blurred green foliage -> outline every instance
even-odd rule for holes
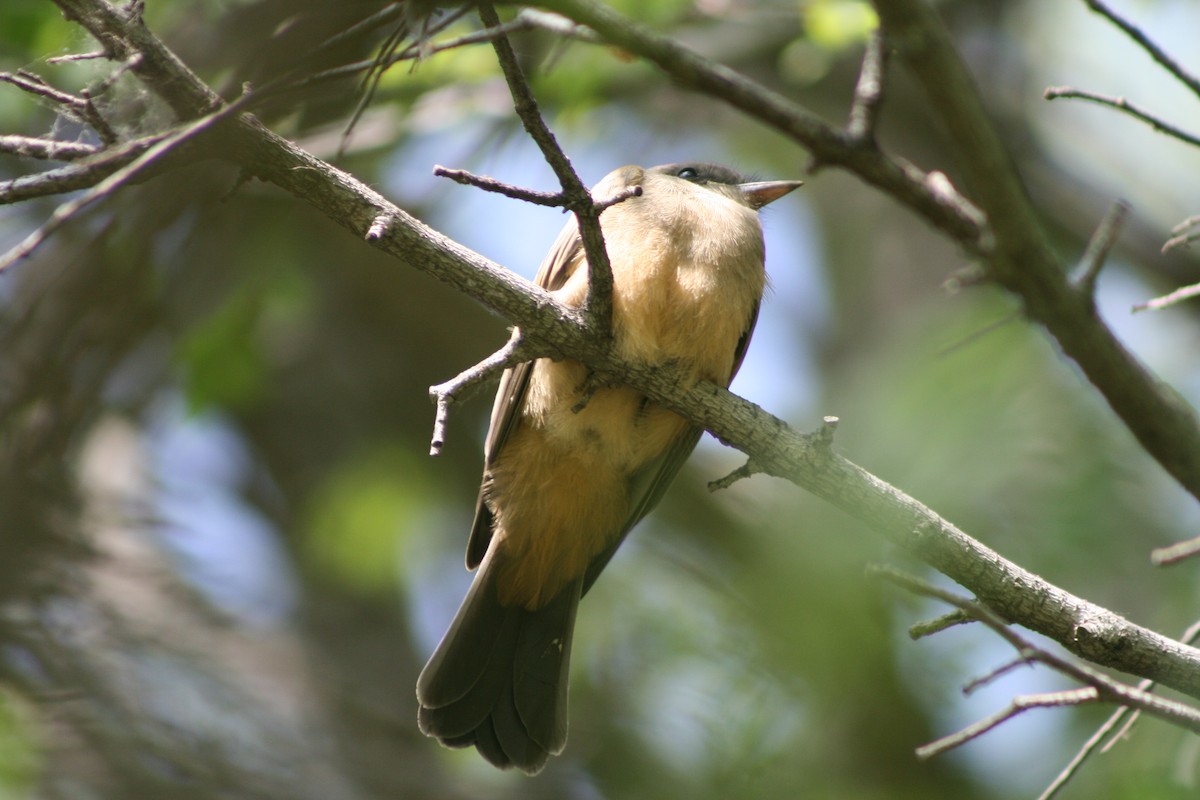
[[[7,691],[0,691],[0,797],[19,797],[30,791],[35,784],[39,771],[43,768],[35,742],[34,714],[16,697]]]

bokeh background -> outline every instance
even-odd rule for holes
[[[507,324],[434,280],[373,251],[295,199],[208,160],[125,189],[0,278],[0,797],[595,798],[1014,798],[1036,796],[1108,712],[1103,709],[1033,711],[949,755],[919,763],[913,748],[1003,707],[1012,695],[1069,685],[1043,669],[1020,669],[964,698],[961,685],[1012,657],[993,635],[960,627],[914,644],[905,629],[945,610],[867,580],[864,565],[884,561],[927,575],[871,531],[788,484],[761,475],[714,495],[704,488],[742,458],[706,438],[658,510],[629,540],[582,606],[574,650],[569,748],[538,778],[496,772],[470,751],[444,751],[416,731],[413,681],[470,583],[461,561],[479,476],[487,394],[456,408],[443,456],[426,456],[434,411],[426,392],[502,344]],[[951,293],[943,282],[969,262],[908,211],[837,170],[807,175],[808,156],[793,143],[614,50],[528,33],[514,40],[550,125],[588,183],[623,164],[715,159],[764,178],[807,178],[808,184],[764,213],[772,291],[735,390],[805,430],[836,414],[839,451],[1047,580],[1172,636],[1200,616],[1195,564],[1153,569],[1148,550],[1196,534],[1200,517],[1043,332],[1014,317],[1015,301],[987,286]],[[1200,153],[1104,108],[1040,98],[1044,87],[1067,84],[1128,98],[1196,132],[1200,103],[1079,0],[948,0],[938,3],[1067,263],[1077,256],[1111,200],[1122,196],[1134,210],[1100,288],[1102,313],[1133,350],[1194,403],[1200,395],[1196,306],[1132,315],[1131,305],[1197,279],[1195,252],[1158,253],[1173,224],[1200,211]],[[489,46],[453,50],[390,69],[349,140],[341,136],[361,92],[356,80],[323,83],[278,99],[260,114],[271,127],[358,176],[437,229],[529,278],[563,223],[563,215],[433,178],[436,163],[552,190],[554,178],[518,125]],[[837,123],[844,119],[872,12],[853,0],[620,0],[618,9],[763,82]],[[146,7],[148,25],[210,84],[223,90],[370,57],[383,31],[317,45],[385,4],[374,2],[159,0]],[[1197,740],[1158,722],[1142,721],[1129,738],[1087,767],[1064,797],[1174,798],[1198,793]],[[48,65],[47,57],[94,48],[49,2],[18,0],[0,8],[0,70],[25,68],[72,89],[104,75],[104,63]],[[879,138],[887,149],[954,177],[953,148],[898,63],[893,71]],[[1185,0],[1112,3],[1195,73],[1200,8]],[[49,105],[0,84],[2,132],[87,137]],[[143,133],[167,119],[155,99],[126,77],[101,102],[124,135]],[[0,209],[0,246],[13,246],[55,207],[53,198]],[[0,179],[44,168],[42,163],[4,156]],[[476,26],[469,14],[446,38]]]

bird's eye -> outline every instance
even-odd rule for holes
[[[700,176],[698,171],[692,167],[683,167],[677,171],[676,176],[691,181],[698,180]]]

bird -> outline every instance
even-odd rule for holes
[[[575,360],[541,358],[509,368],[502,374],[484,447],[484,470],[465,561],[476,574],[459,610],[417,680],[419,730],[451,748],[474,747],[490,764],[535,775],[566,746],[569,662],[577,607],[628,533],[656,505],[704,431],[628,386],[590,387],[587,367]],[[601,211],[600,221],[613,278],[612,346],[626,361],[676,366],[689,379],[729,386],[745,355],[766,285],[765,248],[758,210],[802,185],[800,181],[749,181],[736,170],[720,164],[697,162],[644,167],[629,165],[613,170],[592,189],[593,198],[634,195]],[[541,265],[535,282],[567,306],[582,306],[588,293],[588,265],[575,219],[567,223]]]

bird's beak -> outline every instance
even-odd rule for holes
[[[756,210],[775,200],[780,198],[803,185],[803,181],[763,181],[739,184],[738,188],[749,205]]]

